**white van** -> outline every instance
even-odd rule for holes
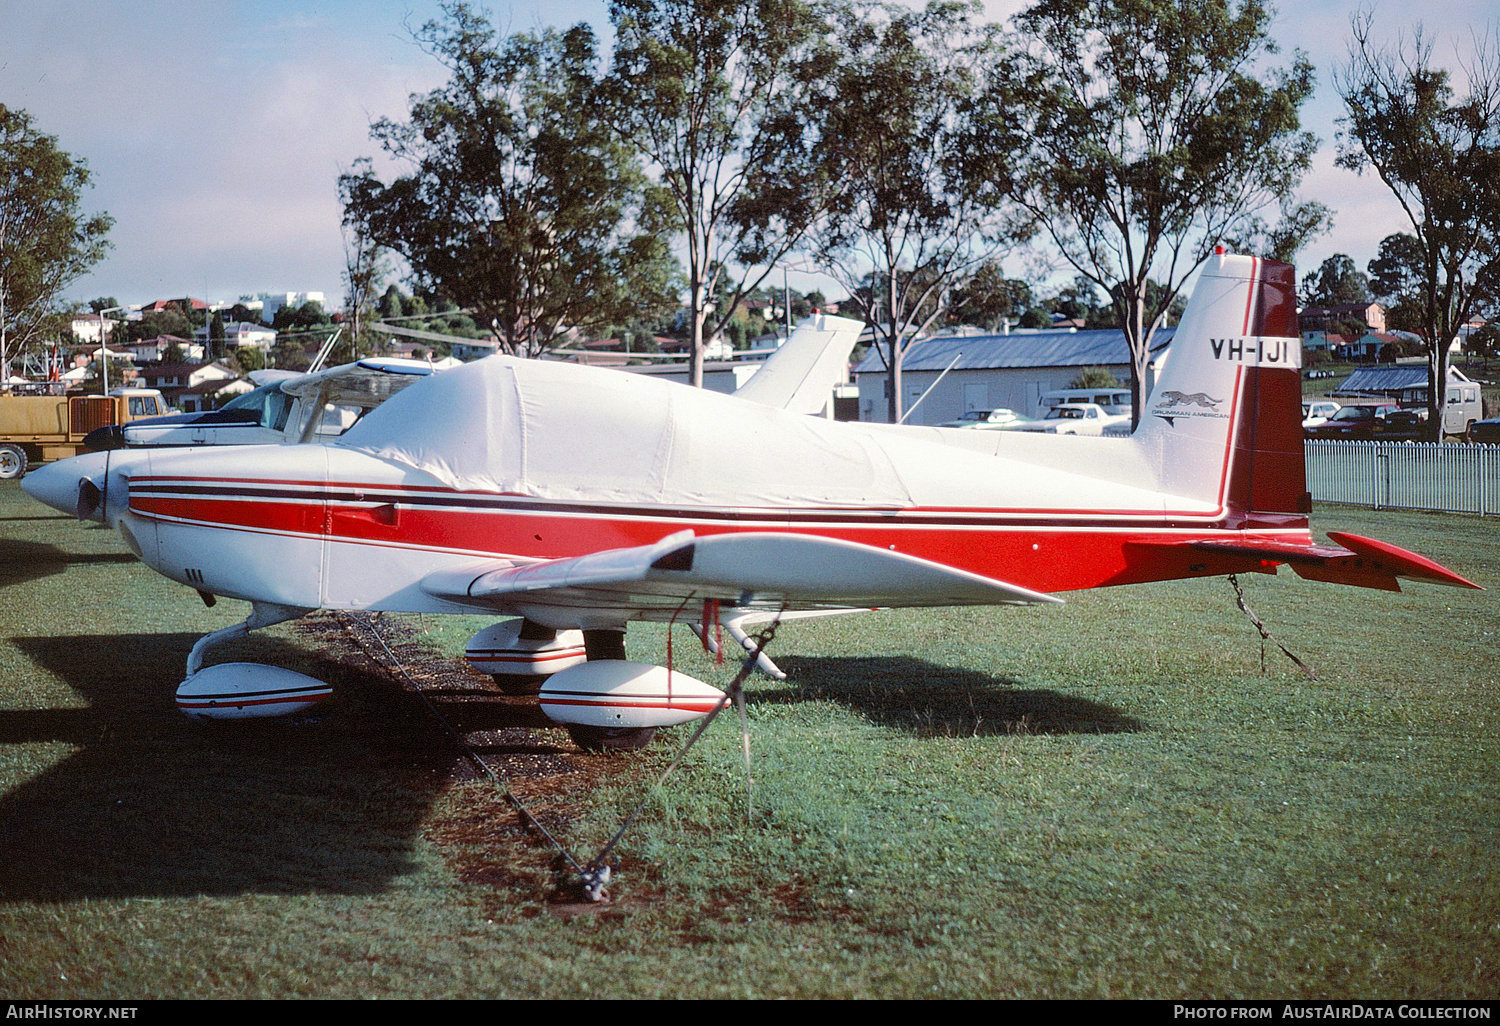
[[[1467,438],[1475,422],[1483,418],[1480,384],[1465,378],[1461,380],[1450,380],[1447,389],[1446,404],[1443,415],[1443,433]],[[1451,377],[1456,379],[1462,376],[1455,371]]]
[[[1132,403],[1131,390],[1127,387],[1101,388],[1068,388],[1049,391],[1042,394],[1041,399],[1043,417],[1050,410],[1065,404],[1090,403],[1100,406],[1108,416],[1129,418],[1132,413]]]

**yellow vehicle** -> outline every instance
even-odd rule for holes
[[[124,388],[113,390],[109,396],[51,394],[56,385],[38,384],[30,386],[17,386],[0,393],[0,479],[20,478],[31,465],[74,456],[84,451],[83,438],[95,428],[168,413],[159,390]]]

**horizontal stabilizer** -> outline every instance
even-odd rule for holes
[[[1177,544],[1202,552],[1221,556],[1240,557],[1255,564],[1244,569],[1263,569],[1265,564],[1286,563],[1299,575],[1307,579],[1389,591],[1400,591],[1399,579],[1483,590],[1479,586],[1426,558],[1396,546],[1355,535],[1331,532],[1328,537],[1338,545],[1333,546],[1300,544],[1253,537],[1240,540],[1204,540]]]
[[[727,606],[783,607],[789,609],[833,609],[959,605],[1057,603],[1052,596],[903,554],[846,541],[807,535],[761,532],[696,537],[686,530],[650,545],[520,565],[504,560],[487,561],[428,575],[421,586],[427,593],[452,601],[489,608],[604,607],[642,611],[680,608],[687,601],[716,600]]]

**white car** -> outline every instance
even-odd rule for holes
[[[1058,434],[1102,436],[1109,425],[1124,424],[1128,430],[1130,415],[1112,415],[1096,403],[1064,403],[1047,411],[1042,419],[1018,426],[1015,430]]]
[[[1342,408],[1341,404],[1327,400],[1305,401],[1302,406],[1303,418],[1302,425],[1305,430],[1324,424]]]
[[[964,413],[959,419],[942,423],[937,426],[949,428],[991,430],[1005,430],[1030,422],[1030,418],[1025,417],[1006,407],[992,410],[971,410]]]

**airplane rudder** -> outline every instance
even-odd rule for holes
[[[1159,460],[1163,484],[1178,493],[1219,500],[1226,510],[1272,514],[1269,520],[1304,514],[1307,505],[1301,427],[1301,350],[1296,321],[1295,272],[1291,264],[1254,257],[1216,254],[1204,267],[1189,304],[1174,335],[1138,432]]]

